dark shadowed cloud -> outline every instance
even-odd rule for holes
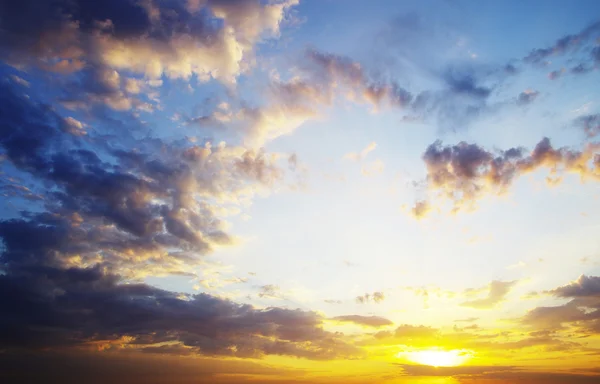
[[[522,148],[513,148],[503,151],[488,151],[478,145],[464,142],[450,146],[444,146],[441,141],[437,141],[429,146],[423,155],[423,159],[427,168],[427,182],[429,190],[435,195],[452,202],[454,212],[464,209],[472,209],[480,198],[488,194],[503,195],[519,176],[544,168],[549,169],[552,176],[548,181],[554,183],[559,182],[564,173],[573,173],[596,181],[598,164],[595,160],[600,147],[594,143],[587,144],[581,151],[568,148],[554,148],[548,138],[543,138],[529,154]],[[430,212],[431,202],[419,201],[412,212],[419,217]]]

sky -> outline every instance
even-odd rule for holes
[[[498,384],[597,383],[600,375],[600,143],[600,1],[329,0],[0,0],[0,380],[7,383],[277,383]]]

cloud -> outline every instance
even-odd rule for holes
[[[237,77],[248,70],[253,54],[254,46],[267,38],[278,37],[281,24],[290,8],[298,4],[298,0],[285,0],[266,3],[257,0],[231,1],[223,0],[196,1],[194,6],[186,6],[183,1],[125,0],[106,0],[100,6],[84,0],[58,0],[40,5],[34,0],[25,0],[17,5],[4,2],[0,6],[0,22],[3,26],[0,36],[0,59],[20,69],[35,68],[64,75],[58,80],[62,87],[62,104],[72,109],[89,109],[99,103],[115,110],[133,110],[150,113],[161,107],[155,91],[145,93],[141,91],[160,84],[162,75],[172,79],[190,79],[194,76],[200,83],[215,79],[231,87],[235,85]]]
[[[38,6],[29,0],[17,5],[3,4],[3,34],[0,47],[9,61],[16,64],[32,64],[55,71],[77,71],[91,60],[117,70],[127,70],[142,74],[150,78],[159,78],[163,74],[173,78],[189,78],[192,74],[201,79],[212,77],[231,83],[242,70],[242,60],[249,55],[254,44],[266,36],[277,36],[286,11],[298,2],[293,0],[264,4],[257,0],[233,3],[221,0],[214,0],[194,2],[195,6],[184,6],[183,2],[145,2],[109,0],[98,6],[85,1],[70,1],[63,0]],[[30,25],[32,28],[22,29],[20,25]],[[220,26],[211,20],[220,20]]]
[[[411,213],[414,217],[418,219],[422,218],[426,216],[430,213],[432,208],[429,202],[425,201],[419,201],[415,203],[415,204],[411,209]]]
[[[563,76],[566,72],[567,71],[563,68],[559,69],[561,70],[554,70],[548,73],[548,78],[551,80],[555,80]]]
[[[377,328],[390,325],[393,325],[393,322],[385,318],[377,316],[372,316],[350,315],[346,315],[344,316],[337,316],[330,319],[338,322],[345,323],[352,323],[365,326]]]
[[[594,114],[582,116],[576,119],[575,124],[581,127],[588,138],[594,138],[600,134],[600,114]]]
[[[534,90],[528,89],[520,93],[517,99],[517,104],[522,106],[530,104],[539,96],[539,92]]]
[[[405,338],[410,339],[417,338],[426,338],[435,337],[439,334],[439,330],[431,327],[421,325],[419,326],[415,326],[407,324],[403,324],[396,328],[394,332],[394,336],[398,338]]]
[[[279,286],[270,284],[268,285],[264,285],[260,287],[260,291],[258,294],[259,297],[264,298],[273,298],[277,299],[282,298],[282,295],[280,291],[281,291]]]
[[[271,354],[317,359],[328,359],[359,354],[359,350],[337,335],[322,330],[322,316],[313,312],[277,308],[259,309],[202,293],[195,295],[167,291],[139,282],[146,277],[170,274],[198,278],[194,268],[205,263],[205,256],[217,247],[234,244],[235,240],[228,232],[221,212],[230,204],[236,205],[262,191],[269,191],[283,171],[275,164],[279,157],[238,147],[152,138],[133,139],[126,130],[117,135],[100,135],[91,128],[83,135],[73,134],[73,130],[87,128],[77,119],[63,117],[53,108],[36,100],[35,95],[24,95],[7,83],[0,83],[0,145],[4,154],[3,168],[44,185],[43,201],[17,216],[0,220],[0,236],[3,242],[0,269],[0,287],[5,294],[0,299],[0,349],[75,348],[95,346],[102,349],[124,347],[162,353],[255,357]],[[11,188],[17,199],[30,199],[31,188]],[[160,347],[161,343],[182,347]]]
[[[0,300],[4,310],[11,312],[11,317],[3,317],[0,343],[4,346],[39,347],[55,347],[63,345],[82,345],[94,341],[109,341],[128,336],[126,343],[131,347],[139,348],[166,341],[182,343],[198,354],[255,357],[265,354],[280,354],[311,358],[330,358],[340,353],[344,343],[337,348],[331,343],[341,343],[319,327],[322,320],[316,313],[274,308],[259,310],[247,305],[240,305],[204,294],[183,296],[141,284],[124,284],[117,276],[104,274],[99,267],[85,269],[77,268],[62,269],[49,267],[29,267],[0,277],[0,284],[5,292],[12,292]],[[308,341],[315,346],[308,351],[303,345]]]
[[[363,149],[359,152],[351,152],[344,155],[344,159],[356,161],[360,161],[366,158],[367,155],[371,152],[376,149],[377,145],[375,142],[371,142]]]
[[[228,200],[235,203],[238,199],[251,197],[260,190],[267,190],[281,179],[282,171],[275,164],[277,158],[261,152],[257,153],[237,147],[198,145],[179,146],[156,140],[138,141],[138,151],[129,152],[119,146],[128,144],[128,137],[121,137],[109,148],[93,145],[99,137],[92,132],[78,135],[84,124],[72,118],[64,119],[46,106],[23,96],[4,86],[0,91],[3,112],[2,116],[1,143],[10,165],[45,183],[55,205],[47,207],[51,215],[33,214],[21,219],[13,219],[3,236],[6,243],[13,235],[15,248],[23,246],[20,242],[30,235],[55,232],[53,236],[66,242],[57,244],[60,257],[76,256],[82,266],[100,261],[110,268],[119,268],[122,274],[144,273],[143,263],[150,271],[156,264],[152,260],[160,259],[165,270],[190,268],[197,258],[218,246],[230,244],[234,241],[225,231],[224,222],[217,217],[217,206],[209,203],[208,199]],[[71,223],[72,215],[76,215],[87,224]],[[80,149],[82,136],[93,144]],[[103,251],[101,258],[97,252],[105,246],[111,251]],[[136,258],[127,255],[138,249]]]
[[[488,286],[489,290],[487,296],[488,297],[466,301],[460,304],[460,305],[477,309],[490,309],[496,306],[504,300],[506,296],[511,290],[518,281],[514,281],[506,282],[494,280]]]
[[[468,318],[454,320],[454,322],[474,322],[480,319],[477,317],[470,317]]]
[[[308,121],[320,117],[322,105],[328,106],[330,102],[329,97],[321,85],[309,83],[298,79],[293,79],[287,82],[275,80],[264,90],[265,102],[258,106],[253,107],[242,101],[240,108],[226,107],[219,105],[210,112],[197,117],[187,119],[187,124],[197,125],[203,128],[216,129],[232,134],[243,142],[245,146],[257,149],[276,138],[293,133],[298,128]]]
[[[581,275],[578,279],[567,284],[544,292],[546,294],[561,298],[567,298],[572,300],[562,305],[556,306],[551,306],[537,307],[529,311],[519,320],[524,324],[538,328],[552,330],[559,330],[566,324],[576,327],[581,334],[600,334],[600,277]]]
[[[477,145],[464,142],[451,146],[443,146],[441,141],[437,141],[429,146],[422,157],[427,169],[427,189],[437,197],[449,200],[453,205],[452,211],[456,212],[465,209],[474,209],[477,201],[488,194],[499,195],[505,194],[516,178],[542,168],[549,168],[552,178],[548,178],[548,182],[560,182],[563,174],[572,173],[594,180],[598,178],[596,159],[600,146],[594,143],[588,144],[580,151],[567,148],[554,148],[548,138],[543,138],[529,154],[522,148],[513,148],[503,151],[490,152]],[[428,207],[420,200],[413,210],[420,213],[428,211],[420,208]]]
[[[589,297],[596,297],[600,298],[600,277],[596,276],[591,276],[581,275],[578,279],[568,284],[549,291],[552,294],[556,296],[566,298]]]
[[[346,57],[318,51],[314,49],[308,49],[305,56],[308,60],[306,71],[310,78],[317,84],[327,84],[329,89],[339,89],[348,99],[369,104],[377,108],[385,106],[404,108],[409,105],[413,97],[411,93],[395,82],[389,82],[371,79],[360,64]]]
[[[367,293],[361,296],[357,296],[355,300],[357,303],[362,304],[368,303],[372,301],[375,303],[380,303],[385,300],[385,294],[382,292],[377,291],[372,293]]]
[[[600,22],[594,22],[579,32],[580,33],[566,35],[560,38],[553,44],[544,48],[533,49],[528,55],[523,58],[523,61],[535,64],[542,64],[549,58],[571,52],[579,48],[586,43],[600,36]]]
[[[425,376],[429,377],[444,376],[457,376],[466,375],[471,376],[475,375],[492,374],[499,372],[512,371],[517,370],[517,367],[511,366],[468,366],[446,367],[437,367],[425,365],[421,365],[399,364],[399,365],[407,376]]]

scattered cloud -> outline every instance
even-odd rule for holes
[[[488,292],[486,297],[467,301],[460,304],[463,306],[470,307],[476,309],[489,309],[494,307],[503,302],[506,296],[511,290],[515,285],[518,281],[512,281],[506,282],[494,280],[489,285],[487,288]]]
[[[370,142],[364,149],[359,152],[354,152],[348,153],[344,155],[344,159],[356,161],[360,161],[366,158],[367,155],[371,152],[376,149],[377,145],[375,142]]]
[[[451,146],[444,146],[439,140],[429,146],[423,156],[427,171],[426,183],[429,190],[436,196],[450,201],[453,206],[452,211],[456,212],[465,209],[473,209],[479,199],[488,194],[501,195],[506,193],[517,177],[547,167],[554,178],[548,178],[552,183],[560,182],[563,173],[573,173],[585,178],[594,180],[598,178],[597,165],[594,160],[600,150],[600,145],[593,143],[588,144],[580,151],[567,148],[554,148],[548,138],[543,138],[529,154],[522,148],[513,148],[503,151],[490,152],[477,145],[464,142]],[[419,201],[412,210],[421,217],[430,210],[423,209],[432,202]]]
[[[370,303],[371,301],[375,303],[380,303],[385,300],[385,295],[383,292],[378,291],[371,293],[367,293],[361,296],[357,296],[355,300],[357,303],[362,304]]]

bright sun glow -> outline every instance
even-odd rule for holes
[[[432,349],[427,350],[421,350],[398,353],[397,357],[403,357],[415,363],[437,367],[446,367],[462,365],[473,356],[473,352],[468,350],[454,350]]]

